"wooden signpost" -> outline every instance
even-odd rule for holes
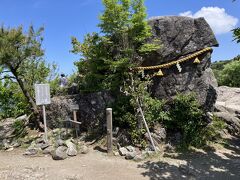
[[[78,127],[81,123],[77,121],[77,112],[79,109],[79,105],[75,104],[71,104],[73,105],[70,105],[70,108],[73,112],[73,121],[71,122],[75,123],[75,125],[76,137],[78,137]]]
[[[50,88],[49,84],[35,84],[35,93],[36,105],[42,105],[43,111],[44,128],[44,139],[46,143],[48,140],[47,133],[47,129],[46,116],[45,105],[50,104],[51,104],[50,92]]]

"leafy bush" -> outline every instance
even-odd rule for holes
[[[114,110],[114,125],[124,128],[128,128],[133,144],[141,144],[141,145],[145,144],[144,139],[143,141],[143,136],[146,132],[145,126],[144,128],[143,123],[142,117],[139,110],[139,103],[143,111],[145,118],[149,127],[149,128],[153,128],[155,124],[163,121],[163,119],[168,119],[168,113],[164,109],[165,102],[151,97],[149,92],[147,90],[148,85],[151,82],[147,80],[143,81],[138,78],[134,80],[134,92],[129,92],[132,90],[126,88],[125,90],[128,90],[127,95],[122,94],[118,96],[117,100],[113,106]]]
[[[198,146],[202,146],[206,144],[210,141],[216,141],[221,139],[220,131],[226,128],[226,123],[222,120],[215,116],[213,116],[213,118],[212,122],[202,129],[202,131],[199,137],[197,137],[194,144]]]
[[[26,129],[24,128],[26,127],[24,122],[20,120],[18,120],[14,122],[13,126],[14,130],[13,134],[14,134],[16,138],[24,137],[27,133]]]
[[[10,117],[16,117],[29,112],[30,109],[27,102],[18,85],[18,84],[9,80],[6,80],[3,82],[0,81],[0,119],[2,119]]]
[[[170,111],[170,120],[163,122],[169,130],[180,131],[182,135],[182,139],[181,146],[184,147],[194,146],[197,147],[205,145],[209,141],[213,140],[215,138],[219,138],[219,131],[225,128],[224,122],[219,119],[215,117],[209,125],[207,121],[203,111],[196,98],[194,94],[190,94],[186,95],[182,94],[178,94],[174,99]]]
[[[167,121],[165,123],[168,129],[173,130],[179,130],[181,133],[183,137],[182,138],[182,144],[183,146],[187,146],[192,145],[196,137],[200,136],[201,129],[204,124],[204,114],[200,107],[200,106],[195,97],[193,94],[186,95],[180,94],[178,94],[174,99],[170,111],[170,119]]]

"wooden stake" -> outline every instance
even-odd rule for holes
[[[106,111],[107,127],[107,151],[109,155],[112,155],[113,154],[112,145],[112,108],[107,108]]]
[[[77,122],[77,113],[74,109],[73,114],[73,116],[75,124],[75,130],[77,139],[78,138],[78,134],[77,125],[78,127]]]

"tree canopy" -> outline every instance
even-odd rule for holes
[[[35,103],[34,96],[34,87],[33,89],[35,83],[42,83],[46,81],[52,71],[52,66],[46,63],[44,59],[44,51],[42,47],[43,36],[42,38],[43,27],[36,30],[31,26],[29,27],[28,32],[24,33],[23,27],[11,28],[5,28],[3,25],[0,30],[0,78],[1,82],[0,87],[5,93],[9,98],[6,97],[0,100],[0,104],[5,106],[0,108],[3,114],[5,107],[6,111],[6,115],[9,110],[13,111],[11,101],[15,101],[13,105],[19,104],[16,108],[20,108],[14,113],[9,113],[9,115],[19,115],[27,110],[32,109],[36,115],[38,113],[38,109]]]
[[[151,29],[146,20],[146,15],[144,3],[144,0],[103,0],[103,4],[105,9],[101,16],[99,25],[101,32],[97,33],[87,34],[84,39],[83,43],[78,42],[76,38],[72,38],[73,50],[72,52],[81,54],[81,58],[79,62],[76,62],[79,72],[82,76],[82,88],[91,91],[97,91],[103,89],[116,90],[122,85],[124,77],[129,70],[129,68],[135,66],[137,62],[139,63],[144,55],[160,47],[158,44],[150,44],[145,41],[151,36]]]

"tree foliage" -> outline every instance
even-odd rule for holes
[[[200,147],[206,145],[210,141],[217,140],[221,138],[220,134],[219,132],[225,128],[226,124],[221,120],[216,117],[213,118],[211,123],[207,122],[203,111],[199,103],[196,98],[195,94],[178,94],[173,100],[169,114],[169,118],[164,120],[164,123],[167,129],[176,132],[180,132],[182,136],[181,141],[180,147],[184,148],[188,148],[190,146]]]
[[[237,28],[233,30],[233,34],[234,40],[238,43],[240,43],[240,27]]]
[[[115,124],[118,125],[130,128],[130,133],[135,143],[140,141],[144,132],[144,128],[140,126],[142,120],[141,119],[137,110],[139,107],[137,100],[141,101],[141,105],[148,121],[151,125],[161,119],[157,110],[162,111],[163,103],[160,101],[151,97],[147,90],[149,81],[141,81],[138,74],[130,72],[132,68],[140,64],[145,55],[160,48],[159,42],[149,43],[146,41],[151,35],[151,29],[146,20],[146,10],[144,4],[144,0],[103,0],[104,10],[100,17],[100,21],[99,25],[101,32],[97,33],[87,34],[83,42],[81,44],[76,38],[72,38],[73,49],[72,52],[82,55],[80,61],[76,62],[81,78],[80,89],[84,91],[92,91],[109,90],[114,92],[118,101],[114,104]]]
[[[228,60],[216,62],[212,64],[212,68],[216,78],[217,78],[218,82],[219,85],[224,86],[236,87],[240,87],[240,78],[239,74],[240,66],[240,56],[238,56],[231,60]]]
[[[8,79],[4,80],[6,81],[0,81],[0,119],[2,119],[10,117],[15,117],[29,112],[27,106],[28,108],[28,104],[19,87],[17,83],[12,81]]]
[[[42,29],[39,29],[36,33],[33,28],[34,27],[30,27],[28,33],[24,35],[23,28],[21,27],[10,29],[8,29],[2,26],[0,32],[0,65],[7,71],[12,74],[14,79],[17,81],[29,103],[29,104],[37,114],[38,110],[33,98],[30,93],[27,89],[26,84],[23,80],[24,75],[20,73],[25,69],[21,68],[29,61],[41,58],[43,55],[43,51],[41,48],[41,43],[42,39],[41,35]]]
[[[144,55],[159,48],[159,44],[151,44],[151,49],[149,49],[147,45],[149,45],[146,41],[151,35],[150,27],[147,23],[144,2],[143,0],[103,0],[103,4],[105,7],[104,13],[100,16],[100,20],[99,26],[101,30],[101,33],[94,33],[86,35],[83,43],[78,42],[76,38],[72,38],[73,50],[74,53],[80,53],[82,58],[76,65],[78,66],[79,72],[82,76],[82,89],[92,91],[96,91],[104,89],[113,90],[117,90],[122,85],[126,75],[130,68],[140,62]]]
[[[1,87],[5,95],[9,94],[9,98],[5,97],[4,100],[1,100],[2,105],[1,110],[5,115],[3,116],[15,116],[25,112],[30,112],[31,108],[37,115],[38,109],[34,100],[34,83],[43,83],[47,81],[47,78],[52,78],[51,75],[56,70],[56,65],[51,65],[46,63],[44,59],[44,52],[42,48],[42,43],[43,39],[42,34],[43,28],[36,30],[31,26],[26,34],[22,27],[14,28],[5,28],[3,25],[0,30],[0,69]],[[11,108],[16,108],[15,110]],[[16,105],[16,107],[12,106]]]

